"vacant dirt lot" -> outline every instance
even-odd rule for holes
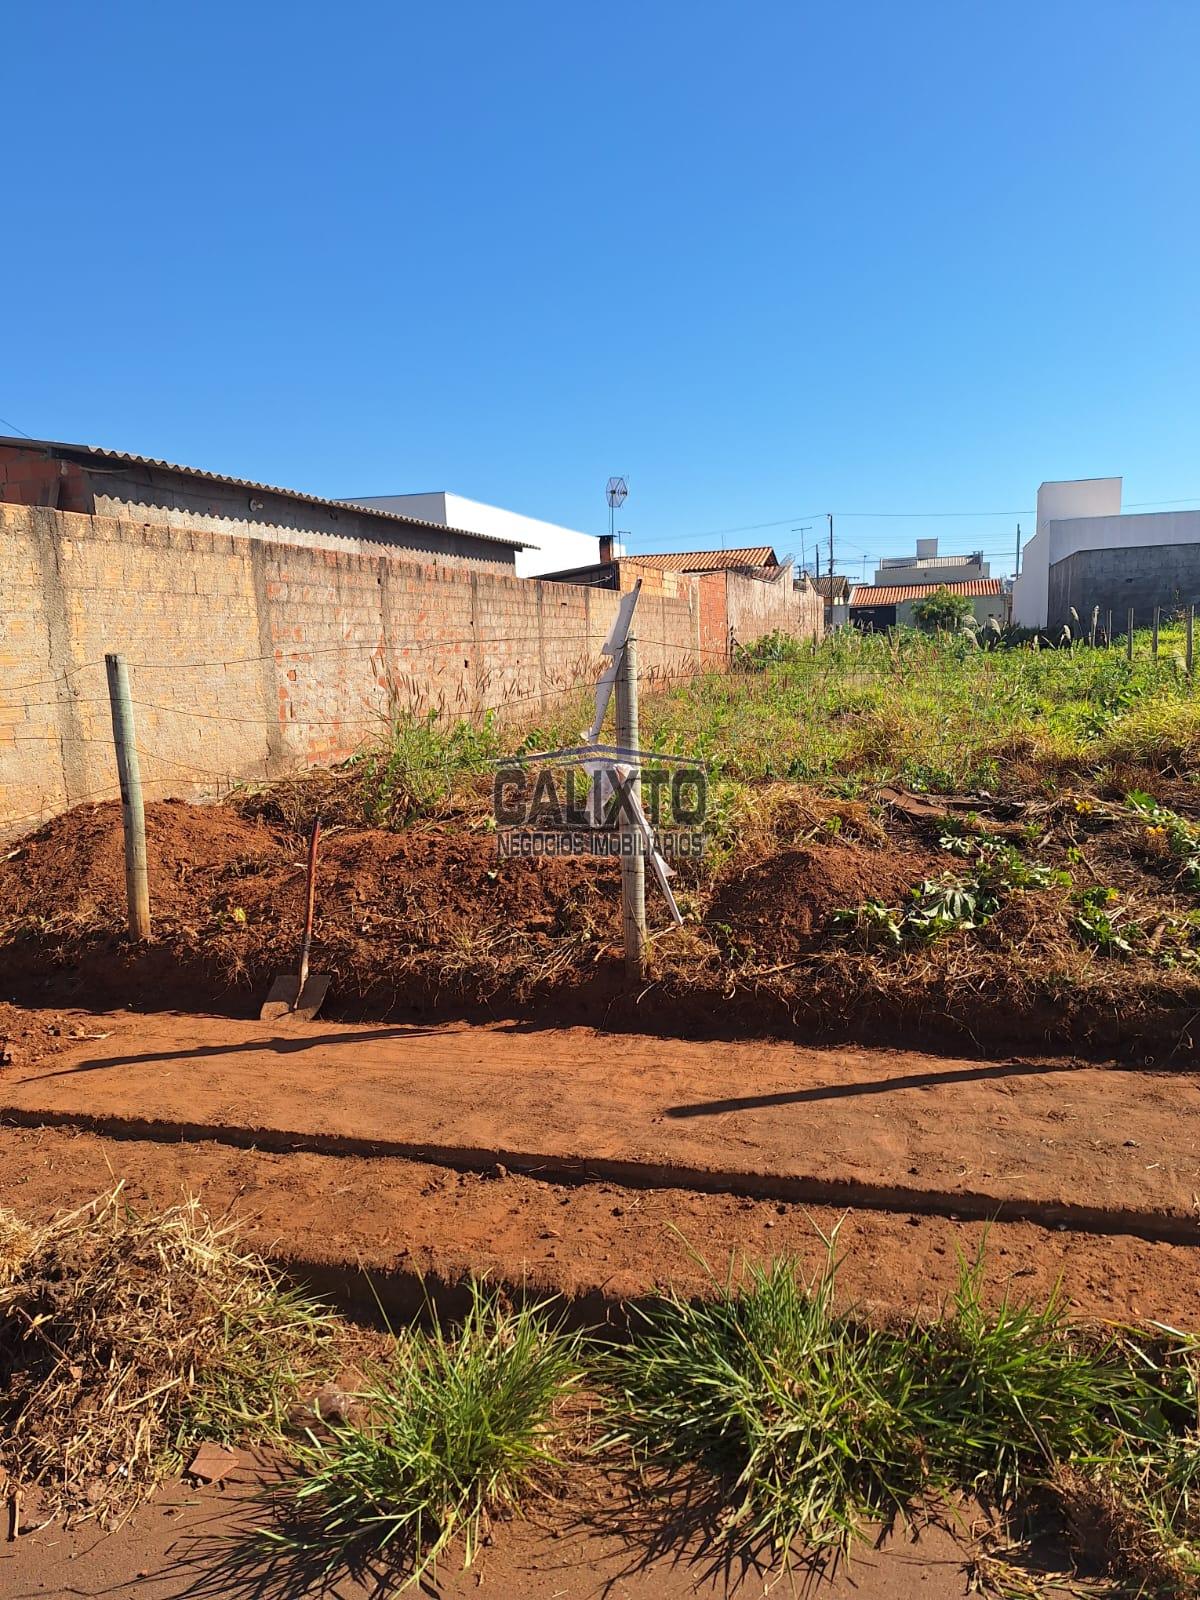
[[[821,1049],[764,1042],[722,1044],[512,1024],[429,1026],[298,1022],[284,1029],[226,1018],[160,1015],[67,1043],[52,1063],[10,1069],[3,1086],[3,1114],[26,1123],[60,1120],[112,1133],[207,1136],[250,1147],[422,1158],[477,1170],[495,1163],[566,1179],[605,1177],[643,1187],[686,1186],[813,1202],[941,1211],[980,1217],[1016,1214],[1191,1238],[1200,1183],[1200,1087],[1190,1073],[1161,1074],[1041,1058],[988,1061],[896,1051]]]
[[[263,1596],[326,1597],[330,1600],[374,1600],[394,1591],[394,1576],[383,1563],[358,1562],[354,1571],[324,1577],[319,1564],[268,1556],[249,1547],[254,1531],[270,1518],[262,1500],[283,1474],[280,1463],[244,1450],[239,1466],[224,1486],[169,1483],[131,1524],[100,1540],[93,1529],[51,1530],[0,1546],[0,1587],[6,1595],[59,1594],[177,1600],[182,1594],[224,1600],[260,1600]],[[411,1592],[461,1600],[483,1593],[515,1600],[709,1600],[760,1594],[780,1574],[761,1569],[681,1527],[673,1541],[670,1527],[647,1516],[646,1504],[607,1485],[594,1500],[579,1494],[498,1528],[469,1571],[461,1571],[456,1550],[441,1563],[433,1581]],[[944,1524],[895,1532],[877,1548],[864,1546],[837,1572],[820,1580],[820,1594],[832,1600],[966,1600],[974,1559],[969,1530],[984,1520],[973,1507],[948,1510]],[[1045,1541],[1034,1558],[1051,1570],[1062,1565],[1062,1552]],[[794,1579],[797,1589],[807,1576],[801,1566]]]
[[[887,949],[840,928],[837,914],[864,904],[900,905],[917,885],[970,865],[939,846],[947,814],[940,803],[834,801],[793,785],[768,785],[752,794],[739,847],[708,876],[681,867],[678,886],[688,920],[680,931],[665,927],[660,906],[649,983],[628,989],[619,952],[618,879],[613,862],[497,859],[480,811],[396,832],[352,826],[328,829],[320,861],[314,964],[334,977],[327,1015],[386,1017],[515,1015],[715,1037],[802,1037],[989,1051],[1070,1051],[1178,1066],[1190,1059],[1200,997],[1190,893],[1179,889],[1174,865],[1150,848],[1144,823],[1043,805],[1023,822],[994,822],[1021,846],[1094,886],[1113,885],[1140,917],[1137,952],[1106,954],[1080,943],[1070,891],[1062,886],[1015,895],[985,927],[912,948]],[[80,807],[11,847],[0,861],[0,953],[8,995],[37,1005],[145,1005],[250,1010],[274,973],[295,962],[303,889],[304,840],[281,823],[220,806],[164,802],[146,813],[155,940],[137,949],[124,939],[121,825],[116,804]]]

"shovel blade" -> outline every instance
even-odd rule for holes
[[[297,999],[298,979],[296,974],[278,975],[260,1011],[260,1021],[276,1022],[291,1018],[310,1020],[316,1015],[327,994],[331,981],[328,975],[310,973],[302,991]]]

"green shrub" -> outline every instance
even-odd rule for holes
[[[911,1397],[918,1389],[918,1374],[904,1342],[836,1314],[833,1303],[835,1271],[832,1253],[824,1271],[806,1283],[790,1259],[751,1268],[744,1285],[696,1305],[674,1295],[635,1323],[631,1342],[613,1358],[611,1376],[617,1392],[615,1438],[674,1464],[700,1463],[728,1483],[727,1530],[747,1542],[765,1539],[782,1553],[800,1536],[813,1545],[843,1547],[864,1521],[892,1519],[921,1487],[924,1471],[921,1444],[913,1425]]]
[[[917,627],[925,632],[948,631],[953,632],[961,629],[967,617],[973,614],[972,602],[968,596],[953,592],[944,586],[939,587],[912,605],[912,618]]]

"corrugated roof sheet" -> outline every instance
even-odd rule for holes
[[[629,558],[665,571],[696,572],[774,566],[778,565],[773,548],[768,546],[725,550],[633,555]]]
[[[849,604],[853,607],[888,606],[921,598],[940,589],[968,597],[999,597],[1004,591],[999,578],[988,578],[956,582],[915,584],[895,586],[856,586],[851,592]]]
[[[532,548],[526,543],[494,535],[490,535],[346,501],[212,472],[159,459],[98,447],[14,436],[0,436],[0,445],[20,447],[126,465],[150,467],[224,485],[276,495],[304,503],[339,510],[352,509],[388,522],[446,533],[516,549]]]

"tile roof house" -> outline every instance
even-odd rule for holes
[[[982,623],[992,616],[1002,623],[1007,622],[1010,598],[1000,579],[988,577],[956,582],[909,583],[896,585],[858,585],[852,588],[849,598],[850,623],[871,632],[894,626],[911,625],[913,605],[917,601],[939,590],[961,595],[969,600],[976,620]]]
[[[780,570],[773,547],[768,546],[712,551],[630,555],[618,556],[615,542],[606,535],[600,537],[600,558],[598,562],[578,567],[540,574],[549,581],[566,582],[616,589],[628,588],[627,578],[634,574],[645,582],[657,575],[664,581],[676,576],[699,576],[707,573],[724,572],[744,573],[762,576]]]
[[[986,578],[952,582],[911,583],[900,585],[860,585],[853,588],[850,598],[850,607],[863,606],[895,605],[920,599],[940,589],[972,598],[995,597],[1002,595],[1004,589],[1000,579]]]
[[[843,575],[835,575],[831,578],[828,574],[809,579],[828,606],[832,596],[833,602],[839,605],[845,604],[849,594],[851,586],[849,579]]]
[[[671,552],[659,554],[639,554],[636,559],[644,565],[688,573],[697,573],[721,570],[742,570],[778,567],[779,563],[773,547],[762,546],[712,551],[684,552]]]

